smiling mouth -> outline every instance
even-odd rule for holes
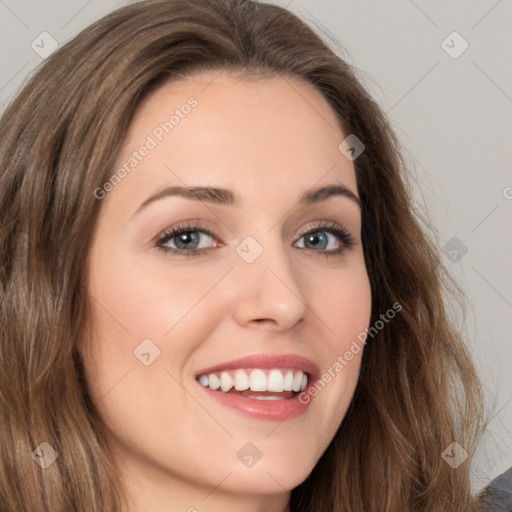
[[[238,395],[259,400],[282,400],[294,398],[307,387],[310,377],[308,373],[301,370],[291,368],[277,369],[263,369],[257,368],[245,369],[229,370],[199,375],[196,380],[204,387],[226,394]]]

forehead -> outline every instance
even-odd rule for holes
[[[123,187],[141,192],[153,190],[156,182],[183,186],[212,185],[229,187],[236,190],[266,193],[286,194],[295,187],[302,189],[321,184],[322,180],[341,182],[356,193],[357,189],[352,163],[339,151],[338,146],[345,137],[334,112],[322,95],[314,86],[299,79],[280,76],[249,80],[241,76],[219,71],[200,73],[184,80],[169,82],[152,93],[139,105],[122,146],[117,165],[121,166],[129,160],[138,149],[146,145],[151,147],[129,175]]]

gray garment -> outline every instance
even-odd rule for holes
[[[512,467],[504,473],[495,478],[483,491],[481,504],[482,508],[482,512],[512,512]]]

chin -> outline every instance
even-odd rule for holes
[[[279,494],[290,491],[302,483],[309,475],[314,467],[304,461],[296,460],[284,462],[277,460],[268,461],[265,465],[262,458],[255,465],[250,468],[238,468],[234,469],[232,474],[226,479],[222,485],[224,489],[233,492],[245,494]]]

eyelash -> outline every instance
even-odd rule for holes
[[[166,254],[181,255],[188,257],[194,257],[199,256],[206,251],[208,251],[212,248],[186,250],[167,247],[163,245],[172,239],[184,233],[196,232],[200,232],[214,239],[217,238],[199,223],[184,223],[170,230],[162,232],[157,238],[155,245],[158,249]],[[319,232],[325,232],[335,235],[341,244],[341,248],[334,250],[326,250],[318,251],[310,249],[311,252],[318,253],[318,255],[326,257],[333,257],[341,255],[344,251],[353,247],[355,243],[355,241],[351,234],[344,228],[335,222],[328,222],[308,229],[300,233],[299,240],[305,236]]]

